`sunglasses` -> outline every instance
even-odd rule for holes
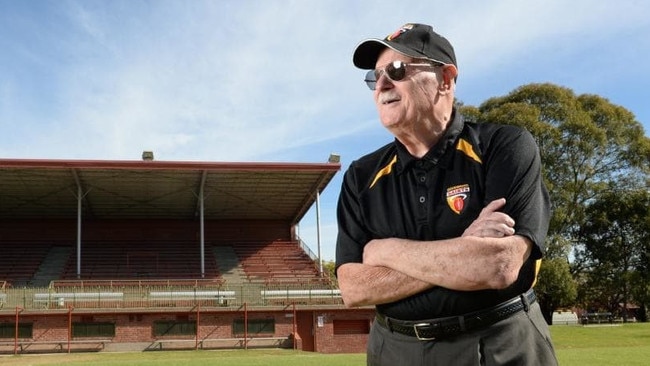
[[[428,67],[432,68],[444,65],[442,64],[420,63],[406,63],[402,61],[394,61],[385,66],[383,69],[374,69],[368,71],[364,80],[370,90],[375,90],[377,81],[384,73],[391,81],[401,81],[407,76],[407,69],[421,67]]]

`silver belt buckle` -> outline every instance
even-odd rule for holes
[[[427,323],[417,323],[419,324],[414,324],[413,327],[415,334],[416,338],[421,341],[432,341],[436,339],[435,337],[421,337],[418,331],[418,327],[423,326],[431,326],[431,324]]]

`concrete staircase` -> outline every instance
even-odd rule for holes
[[[49,251],[30,282],[29,285],[37,287],[47,287],[51,281],[59,279],[63,273],[66,264],[72,252],[72,248],[65,246],[53,246]]]
[[[213,246],[213,251],[216,263],[223,279],[225,280],[227,285],[238,285],[247,282],[247,277],[232,246]]]

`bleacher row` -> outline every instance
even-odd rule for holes
[[[83,278],[90,279],[145,278],[175,278],[180,279],[201,277],[200,256],[199,247],[197,243],[169,241],[163,241],[152,243],[124,242],[103,242],[84,243],[81,253],[81,273]],[[220,274],[210,247],[205,247],[205,276],[213,278],[219,278]],[[67,262],[61,279],[76,279],[76,258],[73,254]]]
[[[297,242],[289,241],[275,241],[269,244],[265,244],[258,242],[236,242],[232,246],[249,280],[261,280],[265,281],[271,279],[279,281],[285,280],[290,281],[310,280],[318,277],[318,271],[314,263],[311,259],[302,249]]]
[[[30,243],[13,242],[7,243],[1,241],[0,248],[2,255],[0,255],[0,280],[5,281],[9,284],[26,284],[32,279],[52,245],[50,242],[28,242]]]
[[[222,274],[233,270],[218,264],[219,259],[213,252],[213,246],[231,246],[236,255],[237,267],[242,270],[241,282],[267,283],[277,281],[297,282],[318,280],[320,276],[314,262],[295,241],[275,241],[269,242],[259,241],[216,243],[209,243],[204,246],[204,277],[201,273],[200,250],[197,242],[161,241],[147,243],[137,242],[92,241],[83,243],[81,253],[81,278],[77,278],[77,264],[76,245],[72,243],[42,242],[0,242],[0,281],[5,281],[12,286],[32,286],[36,278],[48,267],[45,273],[56,274],[51,280],[107,280],[204,279],[226,282]],[[62,263],[56,264],[52,257],[54,250],[65,253]]]

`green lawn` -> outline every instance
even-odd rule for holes
[[[359,354],[327,355],[287,350],[221,350],[219,351],[184,351],[121,353],[96,353],[36,355],[0,356],[0,365],[24,366],[53,365],[64,365],[68,366],[83,365],[102,366],[133,365],[142,366],[149,365],[190,366],[207,365],[230,366],[348,366],[365,366],[365,355]],[[602,366],[617,365],[626,366],[647,365],[650,358],[650,323],[613,326],[553,326],[551,329],[560,364],[564,366]]]
[[[315,353],[286,350],[234,350],[200,351],[173,351],[126,353],[98,353],[43,355],[27,355],[0,357],[0,365],[24,366],[53,365],[75,366],[79,365],[106,366],[128,365],[147,366],[192,366],[207,365],[230,366],[317,366],[365,365],[365,354],[326,355]]]
[[[650,323],[638,323],[613,326],[551,326],[552,335],[560,364],[569,366],[588,365],[593,366],[597,365],[644,366],[649,364],[650,356]]]

